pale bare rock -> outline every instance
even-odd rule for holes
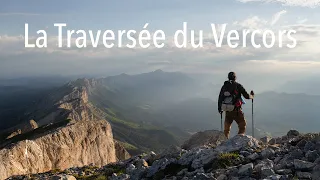
[[[2,131],[2,133],[5,133],[9,135],[8,139],[13,137],[19,134],[23,134],[28,132],[38,127],[61,121],[67,119],[74,121],[72,122],[79,121],[100,120],[105,118],[100,116],[95,110],[92,105],[89,101],[89,95],[93,90],[98,82],[92,79],[80,79],[73,83],[75,84],[70,83],[49,94],[40,101],[34,106],[30,107],[26,112],[27,116],[36,120],[24,121],[21,123]]]
[[[255,149],[257,149],[261,147],[261,142],[251,136],[247,135],[237,135],[220,144],[215,150],[218,152],[232,152],[237,151],[248,148]]]
[[[75,180],[77,179],[73,176],[67,175],[56,175],[58,176],[54,176],[50,179],[53,180]]]
[[[38,128],[38,125],[35,120],[31,120],[27,123],[26,124],[23,128],[22,130],[22,134],[25,133],[26,133]]]
[[[106,121],[80,121],[58,129],[53,132],[34,139],[21,141],[11,146],[0,150],[0,179],[4,179],[14,175],[31,174],[45,172],[54,169],[58,169],[63,170],[72,167],[80,167],[91,164],[99,167],[112,162],[116,162],[117,158],[116,159],[115,145],[110,124]]]
[[[25,133],[32,131],[33,131],[33,130],[38,128],[38,124],[35,122],[37,121],[31,120],[30,121],[21,125],[21,129],[18,129],[12,132],[6,139],[9,139],[17,135]]]
[[[117,141],[115,141],[115,148],[117,160],[125,160],[130,158],[131,156],[123,146]]]
[[[37,121],[40,126],[55,122],[58,120],[65,119],[70,119],[73,121],[78,121],[99,120],[103,118],[99,117],[96,117],[93,113],[90,108],[90,104],[88,98],[88,91],[86,87],[82,86],[78,87],[68,87],[73,89],[61,98],[56,100],[56,99],[53,100],[54,102],[55,103],[48,107],[51,108],[51,111],[47,112],[46,116],[45,116]]]
[[[21,129],[19,129],[15,131],[10,134],[6,139],[9,139],[22,133]]]
[[[39,128],[38,127],[38,125],[35,120],[31,120],[29,121],[32,128],[33,129]]]
[[[225,136],[221,131],[211,130],[206,130],[208,131],[200,132],[199,132],[193,135],[190,139],[185,142],[182,146],[183,149],[190,150],[194,148],[206,145],[207,146],[216,146],[220,144],[222,142],[226,140],[227,140]]]

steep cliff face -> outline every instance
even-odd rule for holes
[[[86,120],[84,121],[93,120],[97,120],[101,118],[98,118],[94,117],[88,106],[89,102],[88,101],[88,92],[87,88],[83,86],[77,87],[68,86],[73,89],[72,90],[61,98],[54,102],[54,108],[50,111],[43,117],[38,120],[39,124],[43,125],[56,121],[60,119],[70,119],[74,121],[81,121]]]
[[[33,119],[37,125],[41,126],[60,121],[67,119],[71,119],[73,121],[80,121],[99,120],[103,119],[100,117],[96,117],[90,109],[91,105],[88,99],[90,92],[95,88],[96,84],[95,80],[81,79],[76,81],[69,83],[61,87],[54,89],[40,100],[34,103],[34,105],[29,107],[24,113],[21,117],[21,123],[14,126],[8,129],[1,131],[11,137],[18,134],[22,134],[28,131],[23,130],[30,126],[29,119]]]
[[[0,150],[0,179],[4,179],[13,175],[45,172],[54,169],[59,169],[63,170],[70,167],[79,167],[91,164],[97,166],[101,166],[113,162],[117,160],[114,141],[110,124],[106,121],[79,121],[57,129],[42,136],[37,135],[29,140],[24,140]]]

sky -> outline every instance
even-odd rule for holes
[[[123,0],[114,1],[108,0],[98,0],[93,2],[84,0],[54,1],[28,0],[1,1],[0,10],[0,78],[11,78],[31,76],[70,75],[91,75],[104,76],[123,73],[133,74],[161,69],[165,71],[179,71],[196,74],[207,74],[212,76],[225,77],[228,71],[235,71],[245,79],[254,82],[261,82],[262,77],[269,84],[276,86],[287,81],[317,76],[320,68],[320,11],[320,0],[204,0],[200,1],[188,0],[164,0],[160,1],[140,0],[131,1]],[[141,31],[145,23],[149,23],[148,30],[152,32],[159,30],[166,32],[168,42],[163,49],[152,48],[142,49],[116,48],[108,49],[104,47],[79,49],[75,48],[58,48],[56,43],[57,29],[52,25],[55,23],[67,23],[67,29],[82,30],[134,30]],[[210,23],[219,24],[227,23],[229,28],[238,30],[249,29],[270,29],[276,32],[280,30],[289,29],[296,30],[297,47],[293,49],[285,48],[265,48],[255,49],[249,46],[232,49],[225,44],[220,48],[215,48],[211,35]],[[173,36],[175,31],[181,29],[183,22],[188,22],[188,28],[196,31],[203,30],[204,34],[205,47],[196,49],[190,48],[179,49],[173,46],[170,40]],[[48,32],[48,48],[42,49],[36,48],[32,49],[24,47],[25,23],[29,23],[29,34],[31,41],[35,41],[37,30],[43,29]]]

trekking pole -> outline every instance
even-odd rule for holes
[[[223,131],[223,113],[220,113],[221,117],[221,131]]]
[[[254,101],[252,98],[252,137],[254,137]]]

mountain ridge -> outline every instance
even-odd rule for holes
[[[124,118],[118,112],[123,110],[116,105],[113,105],[113,102],[106,99],[100,104],[95,102],[95,94],[98,93],[97,100],[106,95],[112,97],[112,91],[109,90],[107,86],[103,84],[104,78],[99,79],[89,78],[91,79],[82,78],[70,82],[62,86],[51,91],[46,97],[42,98],[36,106],[30,108],[25,115],[28,119],[33,119],[41,126],[47,125],[53,123],[60,122],[61,120],[70,119],[71,122],[86,121],[105,120],[111,123],[113,128],[116,140],[117,140],[129,147],[134,149],[129,149],[130,152],[135,154],[148,149],[159,149],[164,145],[169,145],[178,144],[173,135],[170,133],[158,127],[150,125],[142,125],[136,122],[122,119]],[[26,125],[26,123],[22,123],[6,130],[7,137],[18,134]],[[114,111],[114,107],[119,110]],[[151,142],[155,140],[159,142]],[[113,90],[117,90],[115,87]]]

